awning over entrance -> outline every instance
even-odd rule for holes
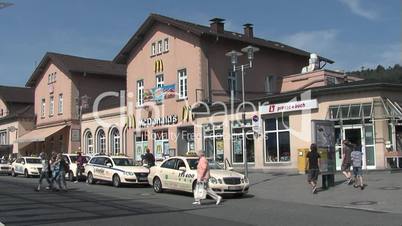
[[[32,131],[20,137],[16,142],[19,143],[25,143],[38,142],[45,141],[46,138],[59,131],[66,127],[66,125],[61,125],[63,126],[58,126],[46,128],[38,129]]]

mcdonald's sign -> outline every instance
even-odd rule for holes
[[[191,108],[190,106],[184,106],[182,110],[182,121],[190,122],[188,121],[193,120],[194,120],[194,119]]]
[[[163,66],[163,62],[160,58],[158,61],[157,59],[154,63],[154,71],[155,73],[159,73],[163,72],[164,67]]]
[[[126,120],[127,128],[130,129],[135,129],[136,127],[136,120],[134,115],[127,115],[127,122]]]

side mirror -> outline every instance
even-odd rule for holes
[[[110,169],[112,166],[112,164],[111,163],[107,163],[106,166],[108,166]]]
[[[186,167],[179,167],[179,170],[183,172],[185,172],[186,171]]]
[[[22,165],[25,165],[25,162],[22,162]]]

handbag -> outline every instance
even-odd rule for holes
[[[197,182],[194,193],[194,198],[197,200],[206,199],[207,193],[207,186],[205,182]]]

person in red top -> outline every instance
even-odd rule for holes
[[[208,195],[216,201],[216,205],[219,205],[222,200],[222,197],[218,195],[210,188],[209,189],[208,183],[210,176],[209,164],[207,158],[206,160],[205,153],[202,151],[198,151],[197,154],[199,158],[198,164],[197,167],[197,183],[205,183],[205,187]],[[197,199],[192,203],[195,205],[201,205],[201,200]]]

